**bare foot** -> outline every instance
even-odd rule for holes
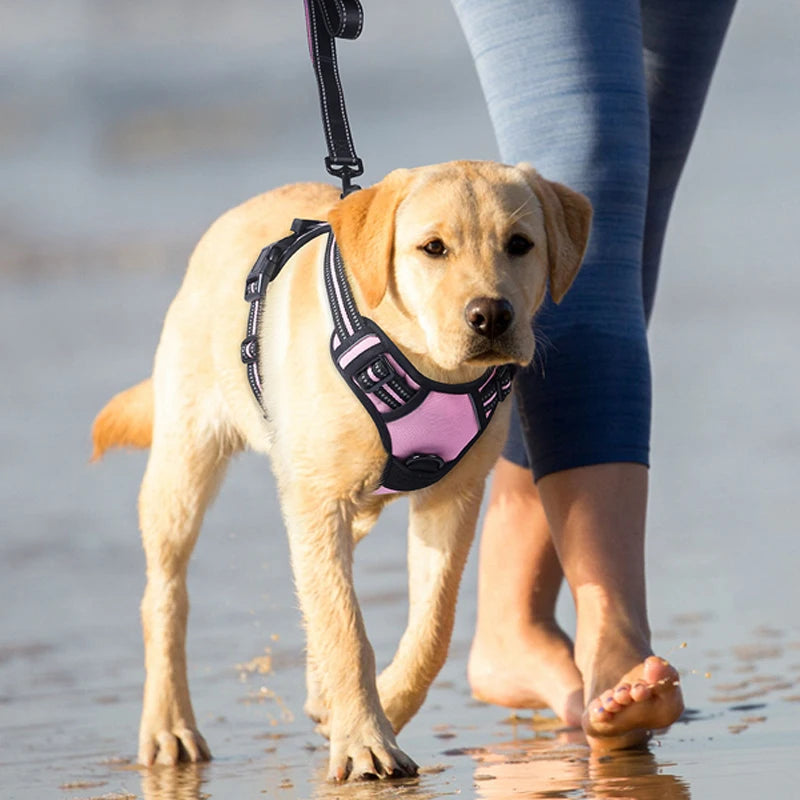
[[[677,670],[666,661],[656,656],[650,656],[626,673],[617,685],[601,693],[589,703],[583,715],[582,725],[590,745],[595,750],[623,749],[643,745],[649,738],[652,730],[667,727],[677,720],[684,708]]]
[[[580,727],[583,708],[583,681],[573,659],[572,642],[554,621],[529,624],[512,636],[506,631],[479,631],[474,638],[468,664],[468,676],[473,695],[481,701],[511,708],[550,708],[570,727]]]

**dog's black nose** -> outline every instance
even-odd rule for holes
[[[506,332],[514,319],[514,307],[503,297],[496,299],[492,297],[476,297],[468,302],[464,314],[468,325],[479,334],[490,339],[494,339]]]
[[[479,297],[471,300],[467,305],[465,311],[465,318],[469,326],[479,334],[491,339],[498,337],[508,329],[514,319],[514,309],[510,302],[504,298],[497,299],[485,297]]]

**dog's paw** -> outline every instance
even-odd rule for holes
[[[211,757],[209,748],[203,737],[196,728],[184,725],[167,726],[163,725],[148,726],[143,724],[140,732],[138,760],[141,765],[150,766],[156,763],[161,764],[174,765],[181,761],[190,762],[210,761]]]
[[[418,765],[397,746],[393,735],[382,734],[371,726],[365,726],[357,734],[343,737],[332,736],[330,761],[328,779],[339,782],[346,781],[412,777],[417,775]]]

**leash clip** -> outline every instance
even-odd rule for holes
[[[362,161],[359,157],[351,158],[338,157],[335,161],[330,156],[326,156],[324,161],[327,172],[342,182],[342,199],[352,192],[361,189],[359,185],[351,183],[351,179],[362,175],[364,170]]]

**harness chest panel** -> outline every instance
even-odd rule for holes
[[[387,461],[377,493],[403,492],[426,488],[444,477],[462,458],[489,424],[497,407],[510,393],[515,366],[507,365],[490,368],[475,381],[451,385],[434,381],[420,373],[378,325],[358,311],[332,231],[327,223],[296,219],[292,226],[293,234],[265,248],[248,276],[245,298],[251,304],[247,335],[242,344],[242,359],[247,366],[249,382],[259,404],[263,407],[258,361],[258,327],[266,286],[299,248],[318,235],[328,234],[323,257],[323,277],[333,323],[330,346],[332,360],[343,378],[372,418],[387,454]]]

